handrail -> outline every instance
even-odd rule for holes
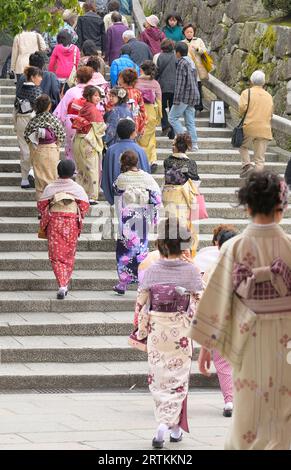
[[[209,80],[203,82],[203,85],[212,92],[220,99],[238,111],[239,105],[239,101],[240,95],[233,90],[215,77],[210,74],[209,76]],[[291,137],[291,121],[283,117],[277,115],[273,115],[272,122],[272,128],[285,134],[289,134]]]
[[[144,29],[144,25],[146,18],[144,14],[144,12],[139,0],[133,0],[133,16],[137,30],[141,33]]]

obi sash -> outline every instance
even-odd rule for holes
[[[150,310],[157,312],[175,313],[176,312],[186,312],[188,309],[190,301],[190,294],[187,293],[185,288],[185,293],[183,293],[183,288],[179,287],[175,284],[158,284],[150,288]]]

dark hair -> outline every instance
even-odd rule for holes
[[[129,139],[131,135],[132,135],[136,128],[135,123],[132,119],[128,118],[124,118],[119,121],[117,127],[117,132],[116,130],[118,137],[122,140]]]
[[[125,83],[126,84],[130,86],[134,86],[138,79],[138,74],[136,70],[132,68],[126,68],[120,72],[119,77],[120,75]]]
[[[123,104],[128,102],[128,95],[127,90],[121,87],[117,86],[116,86],[111,89],[110,88],[109,94],[114,96],[118,98],[118,104]],[[125,94],[125,96],[123,97],[119,96],[121,90],[124,90]]]
[[[147,60],[142,63],[141,68],[145,75],[150,76],[152,80],[153,79],[155,78],[157,69],[153,61],[149,60]]]
[[[98,50],[96,45],[93,40],[87,39],[89,40],[85,40],[82,46],[82,52],[84,56],[98,56]]]
[[[51,103],[51,101],[50,97],[46,94],[41,94],[36,100],[34,104],[34,108],[36,112],[37,115],[42,113],[46,111]]]
[[[230,224],[220,224],[213,229],[213,235],[212,244],[215,245],[218,243],[218,239],[222,231],[231,232],[235,232],[237,235],[238,231],[237,229],[234,225]]]
[[[283,179],[278,175],[269,171],[253,171],[246,181],[244,185],[238,192],[238,196],[239,204],[245,206],[249,207],[252,216],[259,214],[270,215],[275,213],[277,206],[283,203],[282,196],[282,189]]]
[[[84,4],[83,3],[83,8],[85,12],[87,12],[91,11],[95,12],[97,11],[96,2],[95,0],[86,0]]]
[[[114,11],[111,16],[111,19],[112,23],[121,22],[122,20],[122,16],[118,11]]]
[[[129,151],[125,151],[121,156],[120,161],[121,174],[122,173],[129,171],[134,167],[137,167],[138,163],[138,156],[136,152],[128,150]]]
[[[185,153],[186,151],[191,149],[192,147],[192,141],[191,137],[189,133],[186,133],[182,134],[178,134],[175,139],[175,146],[179,152]]]
[[[129,44],[125,44],[121,47],[120,52],[120,56],[125,54],[129,55],[131,51],[131,48]]]
[[[165,38],[161,43],[161,50],[164,52],[172,52],[174,50],[175,44],[173,40]]]
[[[69,46],[72,42],[72,37],[70,33],[66,30],[61,30],[57,35],[57,42],[58,44],[62,44],[64,47]]]
[[[117,0],[110,0],[107,7],[109,12],[115,12],[113,11],[119,12],[120,8],[120,2]]]
[[[188,28],[192,28],[194,32],[194,36],[195,35],[197,27],[196,26],[194,23],[189,23],[185,25],[184,24],[183,31],[184,35],[185,33],[185,32]]]
[[[37,67],[31,66],[29,66],[24,69],[24,74],[26,78],[27,81],[30,81],[32,77],[41,76],[42,78],[43,74],[42,70]]]
[[[236,236],[237,234],[237,232],[236,231],[228,230],[223,230],[219,233],[217,243],[218,241],[218,247],[221,248],[224,243],[230,239]]]
[[[180,25],[184,24],[183,23],[181,16],[173,12],[171,13],[169,13],[166,18],[165,22],[167,26],[169,26],[169,22],[170,18],[175,18],[177,20],[177,24]]]
[[[187,56],[188,54],[188,45],[185,43],[181,41],[182,42],[178,42],[175,46],[175,50],[177,54],[177,51],[183,57]]]
[[[77,79],[79,83],[84,84],[88,83],[91,80],[93,76],[93,68],[86,66],[81,66],[83,67],[79,67],[76,74]]]
[[[74,174],[76,169],[74,161],[69,159],[64,159],[66,160],[61,160],[58,164],[57,168],[58,174],[60,178],[71,178]]]
[[[42,70],[44,67],[46,62],[45,58],[45,54],[41,52],[37,51],[34,53],[32,53],[29,57],[29,65],[32,66],[37,67]]]
[[[99,57],[95,56],[91,56],[87,62],[87,66],[92,68],[95,72],[99,72],[101,69],[101,62]]]
[[[95,94],[97,91],[101,99],[102,96],[99,88],[96,87],[91,85],[89,85],[85,87],[83,92],[83,96],[88,102],[92,102],[92,98]]]
[[[159,228],[159,236],[157,242],[157,246],[159,251],[162,256],[167,257],[171,255],[175,255],[179,256],[186,249],[191,247],[192,241],[192,237],[187,228],[181,224],[178,219],[170,218],[160,223]],[[185,237],[182,236],[184,233]]]

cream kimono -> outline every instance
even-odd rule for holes
[[[266,449],[289,449],[291,442],[291,360],[290,356],[291,342],[291,240],[277,224],[265,225],[250,224],[243,233],[225,244],[222,248],[218,263],[211,275],[206,289],[201,300],[189,334],[195,340],[208,349],[216,349],[230,362],[234,369],[234,411],[231,429],[226,444],[226,449],[243,450]]]

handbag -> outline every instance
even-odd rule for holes
[[[77,48],[75,45],[74,54],[74,59],[72,70],[69,77],[66,82],[69,87],[70,88],[71,88],[76,85],[76,80],[77,69],[76,60],[77,52]]]
[[[209,218],[206,207],[205,199],[203,195],[199,194],[196,195],[197,201],[197,202],[199,209],[199,220],[207,219]]]
[[[233,147],[235,148],[239,148],[241,147],[243,143],[244,137],[243,127],[245,119],[246,118],[249,107],[250,101],[250,88],[248,91],[248,102],[246,111],[243,117],[238,125],[233,129],[231,142]]]
[[[129,345],[134,348],[144,352],[147,352],[147,338],[145,338],[142,340],[137,339],[137,333],[138,329],[137,329],[133,331],[129,337],[128,342]]]
[[[214,64],[212,57],[209,55],[207,51],[205,51],[205,52],[201,54],[201,60],[203,65],[207,72],[211,72],[213,70]]]

